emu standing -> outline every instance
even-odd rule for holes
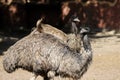
[[[82,33],[82,37],[84,49],[85,51],[82,53],[77,53],[69,48],[67,45],[60,42],[59,39],[49,34],[44,33],[34,32],[34,35],[33,33],[20,40],[17,42],[6,51],[4,56],[3,65],[4,69],[9,73],[13,72],[14,71],[19,68],[21,68],[29,71],[34,73],[36,75],[31,79],[34,80],[35,80],[38,74],[44,77],[44,80],[54,79],[55,78],[53,77],[58,75],[62,77],[70,77],[76,80],[80,79],[81,76],[86,72],[89,65],[92,59],[92,52],[90,42],[89,42],[87,34],[85,29],[84,29],[80,32]]]

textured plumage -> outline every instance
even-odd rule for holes
[[[73,22],[74,18],[73,17],[71,23],[70,21],[71,24],[74,23],[74,27],[73,25],[71,27],[76,30],[72,32],[74,33],[67,34],[60,30],[48,24],[46,24],[42,23],[42,17],[41,19],[37,21],[36,26],[36,30],[37,30],[41,33],[45,33],[50,34],[59,39],[60,39],[61,42],[67,45],[72,49],[79,52],[81,48],[81,41],[80,34],[77,34],[78,30],[75,29],[78,27],[75,27],[77,25]],[[76,17],[75,18],[76,20]]]
[[[48,73],[52,72],[56,74],[52,76],[53,79],[55,75],[59,75],[65,77],[70,77],[77,80],[78,79],[83,75],[83,73],[87,71],[88,66],[90,63],[92,59],[92,55],[91,48],[89,50],[90,44],[88,44],[89,40],[88,41],[86,37],[85,40],[86,41],[82,44],[85,45],[86,45],[87,42],[87,49],[81,54],[82,53],[77,53],[69,48],[66,44],[61,43],[59,39],[49,34],[43,33],[39,33],[38,31],[34,30],[31,34],[25,37],[17,42],[6,51],[5,54],[3,62],[3,66],[6,71],[10,73],[14,71],[18,68],[22,68],[31,72],[33,72],[37,75],[40,75],[44,77],[50,77],[51,79],[51,76],[48,76]],[[84,41],[84,37],[83,36],[83,41]]]

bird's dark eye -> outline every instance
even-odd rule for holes
[[[86,29],[89,33],[90,29],[89,26],[88,28],[87,26]]]

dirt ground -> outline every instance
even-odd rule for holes
[[[119,51],[120,47],[120,35],[116,35],[118,36],[105,37],[107,36],[104,37],[92,38],[92,42],[93,54],[93,61],[88,70],[83,76],[81,79],[82,80],[120,80],[120,49]],[[0,55],[0,80],[29,80],[29,79],[33,74],[24,70],[20,69],[19,69],[14,72],[10,74],[4,71],[2,64],[2,61],[3,55]],[[42,79],[40,76],[36,79],[38,80],[42,80]],[[58,78],[55,78],[55,80],[58,80]],[[68,80],[70,79],[65,79]]]

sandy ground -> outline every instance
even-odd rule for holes
[[[82,80],[120,80],[120,49],[119,51],[120,47],[120,36],[111,36],[113,37],[108,37],[96,38],[92,39],[93,56],[93,61],[88,70],[81,79]],[[4,71],[2,64],[2,60],[3,56],[2,54],[0,57],[0,80],[29,80],[29,79],[33,74],[24,70],[20,69],[19,69],[14,72],[10,74]],[[42,80],[42,79],[40,76],[36,79],[38,80]],[[55,78],[55,80],[58,80],[58,78]],[[65,79],[68,80],[70,79]],[[64,78],[63,80],[65,80]]]

